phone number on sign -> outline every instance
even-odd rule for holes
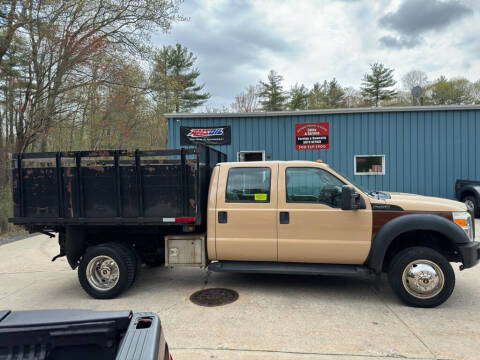
[[[297,149],[300,150],[311,150],[324,149],[328,149],[328,144],[311,144],[307,145],[297,145]]]

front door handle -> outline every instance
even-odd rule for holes
[[[218,214],[218,223],[227,223],[227,218],[228,220],[227,213],[226,211],[225,211],[219,211]]]
[[[289,212],[285,212],[281,211],[279,216],[280,224],[289,224]]]

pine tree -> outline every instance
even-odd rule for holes
[[[326,81],[322,85],[318,82],[315,83],[309,93],[308,104],[308,109],[322,109],[329,108],[326,93],[327,93],[328,85]]]
[[[337,108],[341,106],[344,100],[345,96],[345,92],[341,86],[334,77],[331,81],[327,82],[326,80],[321,84],[317,82],[313,86],[309,93],[308,100],[308,109],[316,109]]]
[[[259,88],[260,86],[259,96],[261,100],[260,101],[263,110],[268,111],[278,111],[283,110],[285,105],[286,97],[283,91],[283,87],[281,84],[284,78],[273,70],[271,70],[268,75],[268,79],[267,82],[260,81]]]
[[[151,88],[155,91],[157,103],[161,111],[166,112],[188,112],[203,104],[209,99],[210,95],[208,92],[202,92],[204,85],[197,85],[197,79],[200,74],[199,70],[193,66],[197,58],[185,47],[177,43],[175,47],[169,46],[164,46],[155,56],[154,67],[151,76]]]
[[[289,97],[290,99],[288,105],[289,110],[306,110],[308,105],[308,100],[309,94],[308,90],[303,84],[299,86],[298,84],[294,84],[296,85],[292,87],[291,88],[289,92]]]
[[[398,93],[394,90],[387,89],[397,84],[393,78],[393,69],[390,69],[379,63],[375,63],[371,65],[371,74],[365,74],[362,80],[362,84],[361,88],[362,94],[367,100],[371,102],[378,108],[380,101],[390,99]]]
[[[345,92],[335,78],[333,78],[328,84],[328,88],[326,92],[327,101],[329,106],[333,108],[337,108],[340,107],[343,101],[345,96]]]

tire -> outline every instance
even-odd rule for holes
[[[480,209],[477,202],[476,198],[474,196],[468,195],[470,196],[465,196],[462,200],[462,202],[464,202],[468,209],[468,210],[473,212],[475,218],[476,216],[476,218],[480,217]]]
[[[134,252],[128,249],[127,245],[115,243],[105,243],[87,249],[80,262],[78,269],[78,275],[79,281],[83,289],[91,296],[98,299],[111,299],[116,297],[126,290],[132,285],[136,275],[137,266]]]
[[[136,276],[137,278],[139,273],[140,273],[142,265],[142,260],[140,255],[137,250],[133,247],[131,247],[131,248],[134,253],[134,254],[136,261],[136,275],[134,281],[136,280]]]
[[[390,285],[395,294],[408,305],[416,307],[429,308],[435,307],[441,304],[447,300],[453,292],[455,285],[455,275],[452,267],[446,258],[440,253],[433,249],[425,247],[411,247],[400,252],[393,258],[389,268],[388,275]],[[410,272],[410,276],[406,275]]]
[[[133,257],[135,260],[135,273],[132,281],[130,285],[129,284],[129,288],[134,284],[140,272],[142,263],[141,258],[137,251],[136,250],[131,244],[125,243],[116,243],[126,248],[128,251],[132,253]]]

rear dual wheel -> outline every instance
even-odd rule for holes
[[[115,298],[132,285],[136,277],[139,267],[138,260],[135,250],[130,246],[126,244],[111,242],[88,248],[83,256],[78,268],[78,275],[79,281],[83,289],[91,296],[98,299],[108,299]]]
[[[438,306],[447,300],[453,292],[455,285],[455,275],[452,267],[446,258],[439,252],[430,248],[424,247],[412,247],[399,252],[393,259],[390,265],[388,275],[390,284],[394,292],[407,304],[411,306],[427,308]]]

